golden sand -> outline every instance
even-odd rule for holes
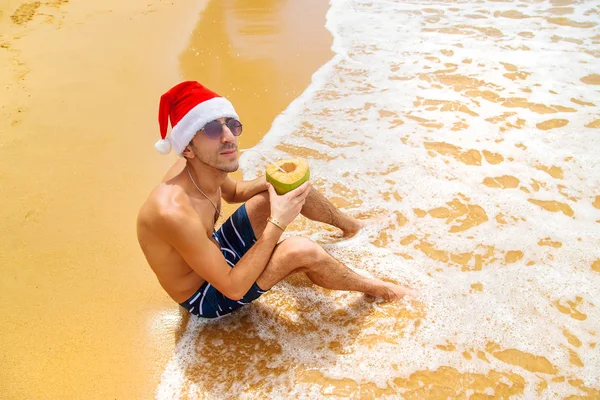
[[[156,117],[159,96],[180,79],[179,66],[185,79],[196,79],[232,100],[245,125],[240,147],[251,147],[268,129],[274,117],[305,89],[316,69],[330,58],[331,37],[324,27],[327,1],[315,0],[302,7],[290,7],[287,0],[242,1],[226,5],[214,0],[208,4],[190,0],[162,3],[133,1],[73,2],[58,0],[43,2],[8,0],[0,8],[0,50],[2,94],[0,98],[0,184],[4,194],[0,211],[0,260],[3,270],[0,299],[3,306],[0,339],[3,347],[0,392],[3,399],[44,398],[151,398],[163,370],[187,321],[163,291],[147,266],[135,239],[135,222],[138,206],[176,158],[160,156],[152,147],[159,135]]]

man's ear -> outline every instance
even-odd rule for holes
[[[190,159],[195,158],[195,154],[190,143],[185,148],[182,153],[182,156],[187,159]]]

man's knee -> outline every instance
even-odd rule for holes
[[[323,255],[324,251],[320,246],[309,239],[304,237],[291,237],[280,243],[282,255],[289,263],[294,264],[309,265],[319,260]]]

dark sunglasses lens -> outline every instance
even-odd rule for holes
[[[242,125],[238,120],[232,119],[227,122],[227,125],[230,130],[234,136],[237,136],[241,135],[242,131]]]
[[[221,136],[222,131],[222,127],[220,123],[217,121],[212,121],[205,125],[203,129],[207,136],[211,139],[215,139]]]

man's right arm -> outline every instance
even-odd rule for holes
[[[207,236],[207,229],[202,224],[196,213],[190,205],[179,204],[172,208],[162,208],[159,214],[156,230],[158,235],[178,252],[190,267],[224,295],[233,300],[239,300],[245,295],[264,270],[283,231],[276,225],[268,223],[260,238],[251,248],[236,264],[235,268],[230,268],[220,250]],[[297,217],[301,210],[310,191],[310,183],[306,183],[282,196],[277,195],[272,185],[268,185],[271,215],[285,227]]]
[[[157,233],[180,254],[190,267],[225,296],[232,300],[239,300],[245,295],[264,270],[283,231],[272,224],[268,224],[261,236],[246,254],[236,263],[235,268],[229,266],[220,250],[207,236],[207,230],[195,215],[195,211],[182,208],[174,211],[165,211],[161,213],[157,227]]]

